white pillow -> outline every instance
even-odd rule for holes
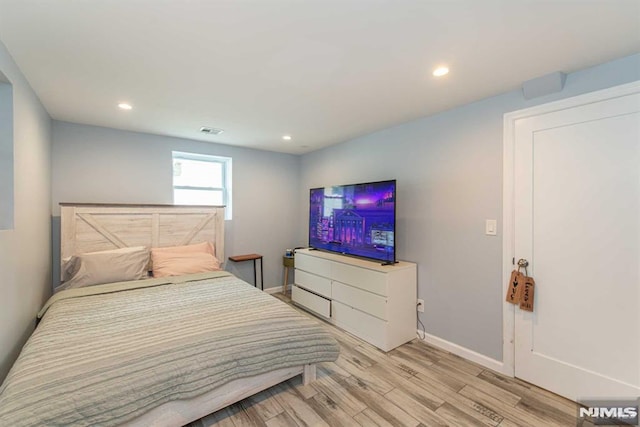
[[[63,284],[56,288],[56,292],[61,290],[114,282],[143,279],[148,276],[147,268],[150,254],[148,249],[142,246],[87,253],[71,256],[63,265]]]

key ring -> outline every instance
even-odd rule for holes
[[[527,268],[529,264],[529,262],[525,259],[519,259],[518,262],[518,272],[520,272],[521,268],[524,268],[525,274],[525,276],[528,276],[528,273]]]

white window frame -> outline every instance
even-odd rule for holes
[[[186,189],[208,191],[222,191],[223,199],[223,203],[225,207],[225,220],[232,220],[232,158],[228,157],[209,155],[176,151],[172,151],[172,172],[175,160],[193,160],[214,163],[219,163],[222,165],[223,183],[223,187],[180,186],[172,184],[174,202],[175,204],[175,189]]]

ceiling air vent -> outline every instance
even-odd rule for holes
[[[200,132],[207,134],[216,135],[218,135],[224,132],[224,130],[215,128],[208,127],[204,127],[204,126],[200,128]]]

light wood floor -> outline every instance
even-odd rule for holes
[[[336,362],[319,364],[317,381],[304,387],[299,376],[190,424],[189,427],[294,426],[428,426],[435,425],[466,426],[590,426],[592,423],[576,424],[577,404],[520,380],[506,377],[447,352],[428,345],[418,339],[386,353],[339,329],[322,322],[338,341],[341,347],[341,354]],[[288,298],[279,293],[274,295],[288,302]]]

